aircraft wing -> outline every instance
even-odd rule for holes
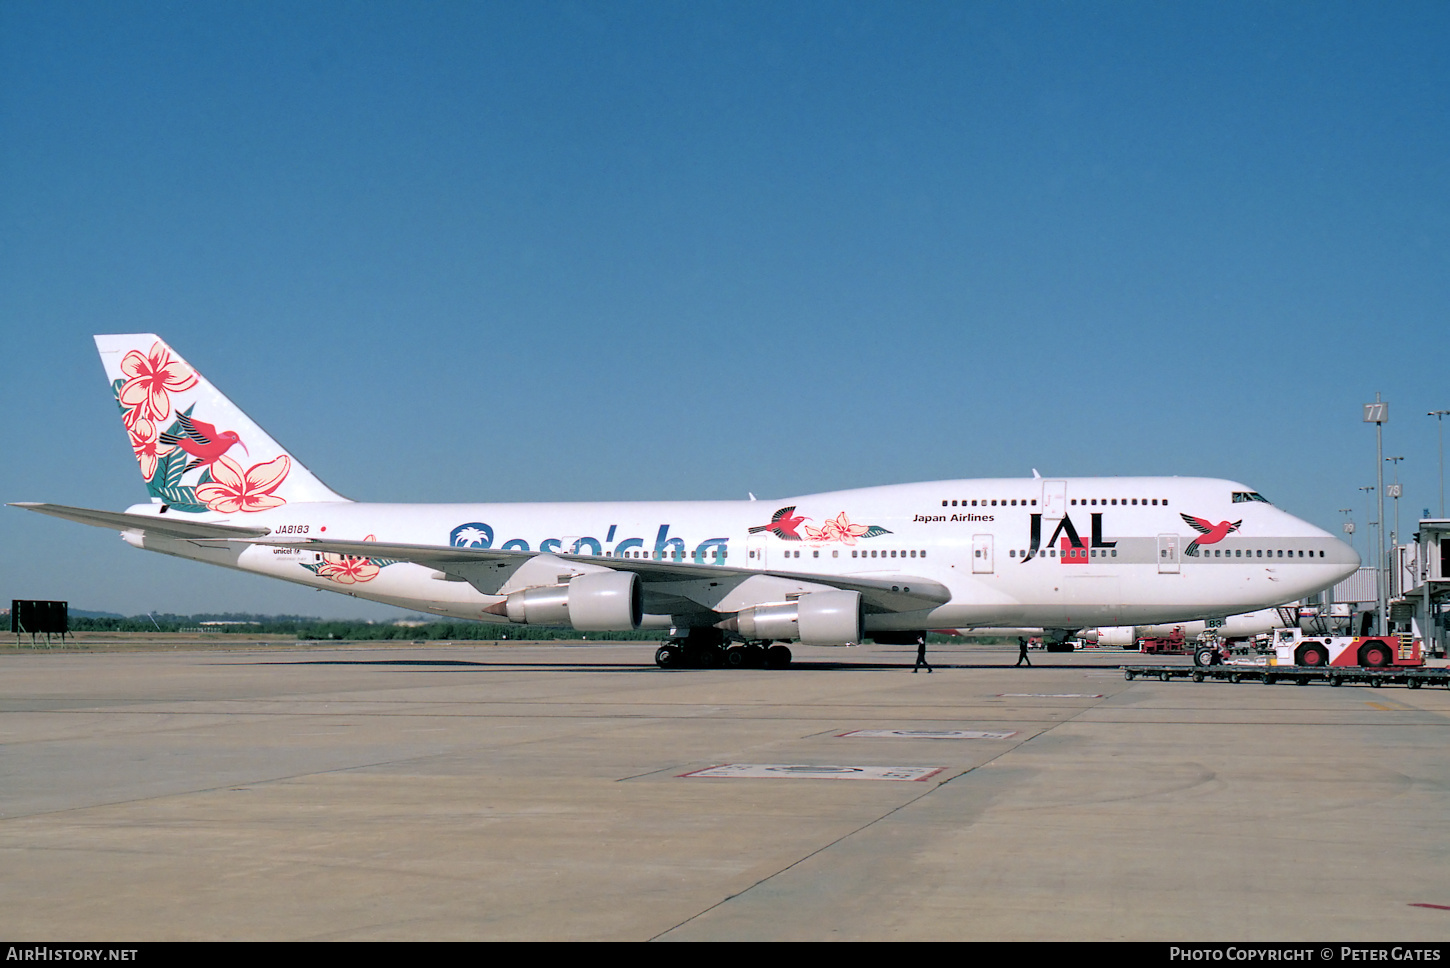
[[[98,527],[123,531],[139,532],[180,539],[246,540],[266,535],[271,529],[195,521],[178,516],[146,515],[106,511],[52,504],[17,502],[13,506]]]
[[[901,575],[886,579],[766,569],[748,569],[724,565],[645,559],[618,559],[599,556],[362,541],[315,539],[294,540],[254,539],[252,543],[351,556],[406,561],[435,569],[459,580],[468,581],[482,593],[492,595],[513,590],[507,586],[516,573],[528,568],[529,577],[548,576],[539,584],[548,584],[568,574],[610,570],[636,573],[645,596],[661,603],[656,607],[667,608],[666,600],[688,599],[699,603],[720,598],[718,590],[702,597],[693,593],[695,585],[716,588],[766,577],[813,587],[858,591],[867,609],[874,612],[903,612],[933,608],[950,600],[951,592],[943,585],[931,579]]]

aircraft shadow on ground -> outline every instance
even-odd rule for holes
[[[729,670],[718,668],[684,668],[660,670],[653,663],[583,662],[544,662],[400,659],[372,659],[368,660],[268,660],[242,664],[261,666],[340,666],[418,667],[421,671],[448,668],[479,670],[546,669],[564,671],[615,672],[654,672],[689,673],[734,671],[749,672],[762,670]],[[912,670],[913,662],[838,662],[814,660],[793,661],[789,669],[804,671],[855,671]],[[1013,664],[942,662],[932,662],[932,669],[975,670],[999,670],[1016,668]],[[1029,668],[1048,670],[1101,670],[1117,671],[1121,665],[1044,664],[1038,663]]]

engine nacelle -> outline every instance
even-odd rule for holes
[[[1084,632],[1081,638],[1090,643],[1103,646],[1133,647],[1136,643],[1137,635],[1137,628],[1130,627],[1106,627]]]
[[[862,610],[859,592],[838,590],[809,593],[790,603],[757,606],[741,610],[718,626],[736,632],[748,639],[764,639],[798,640],[806,645],[838,645],[862,641]]]
[[[505,605],[507,618],[513,623],[572,627],[579,631],[632,631],[639,628],[642,621],[642,601],[637,574],[609,571],[580,574],[564,584],[532,588],[510,594]]]

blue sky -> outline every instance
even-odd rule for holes
[[[1363,536],[1375,441],[1359,410],[1379,390],[1392,403],[1385,453],[1403,455],[1404,521],[1439,503],[1435,409],[1450,409],[1444,359],[1450,304],[1450,7],[1442,3],[51,3],[0,3],[0,330],[7,352],[1,497],[118,509],[146,498],[90,338],[96,332],[157,332],[329,484],[356,499],[394,501],[761,498],[910,480],[1031,475],[1206,475],[1244,480],[1290,511],[1337,531],[1349,506]],[[230,610],[383,616],[393,610],[131,550],[103,531],[9,509],[0,511],[0,598],[66,598],[76,607],[124,612]]]

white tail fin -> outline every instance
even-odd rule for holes
[[[154,334],[96,335],[95,340],[145,483],[153,498],[176,512],[242,514],[267,510],[291,503],[347,501],[319,480]]]

